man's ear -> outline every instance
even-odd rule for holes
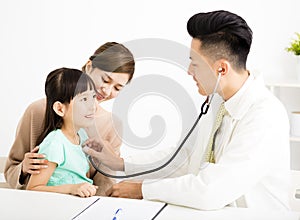
[[[226,75],[231,67],[229,62],[226,60],[222,59],[218,61],[214,64],[216,70],[215,71],[217,75],[220,73],[222,74],[222,76]]]
[[[58,116],[63,117],[65,114],[66,110],[66,106],[62,103],[58,101],[56,101],[53,105],[52,107],[55,112]]]

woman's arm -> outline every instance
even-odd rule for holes
[[[95,195],[97,187],[89,183],[71,184],[67,184],[55,186],[47,186],[47,184],[51,176],[56,168],[57,164],[52,162],[49,162],[48,168],[41,170],[40,174],[34,175],[31,176],[28,183],[27,188],[27,190],[43,191],[61,193],[66,194],[77,195],[81,197],[87,197]]]
[[[40,134],[42,128],[45,109],[45,99],[42,99],[35,102],[28,106],[21,119],[17,127],[15,139],[8,156],[4,172],[6,180],[10,185],[13,188],[25,189],[30,176],[30,174],[37,174],[39,170],[45,167],[47,161],[43,160],[37,160],[34,158],[43,158],[43,155],[37,154],[38,148],[35,148],[35,143],[37,138]]]

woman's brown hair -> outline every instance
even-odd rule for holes
[[[124,45],[114,42],[107,42],[98,48],[90,58],[90,60],[92,63],[92,67],[100,69],[104,71],[118,73],[126,73],[130,75],[129,80],[129,81],[132,79],[135,68],[135,63],[134,58],[132,54]],[[86,67],[86,63],[82,68],[82,71],[85,72]]]

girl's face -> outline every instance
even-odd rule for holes
[[[97,92],[99,93],[97,96],[97,101],[100,102],[111,99],[116,97],[121,89],[126,85],[129,80],[130,76],[130,74],[126,73],[121,73],[107,72],[97,68],[92,68],[90,63],[88,63],[86,67],[87,71],[86,71],[93,80],[95,84]]]
[[[73,98],[68,106],[67,113],[64,120],[67,118],[71,121],[73,121],[73,125],[75,129],[77,129],[87,127],[92,125],[94,121],[94,117],[95,115],[97,102],[96,97],[96,92],[93,90],[88,90],[84,92],[77,95]]]

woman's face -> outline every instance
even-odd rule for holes
[[[86,72],[93,80],[95,84],[98,93],[97,97],[97,101],[100,102],[111,99],[116,97],[121,89],[126,85],[129,80],[130,76],[130,74],[126,73],[119,73],[107,72],[97,68],[92,68],[91,63],[88,63],[86,67]]]

